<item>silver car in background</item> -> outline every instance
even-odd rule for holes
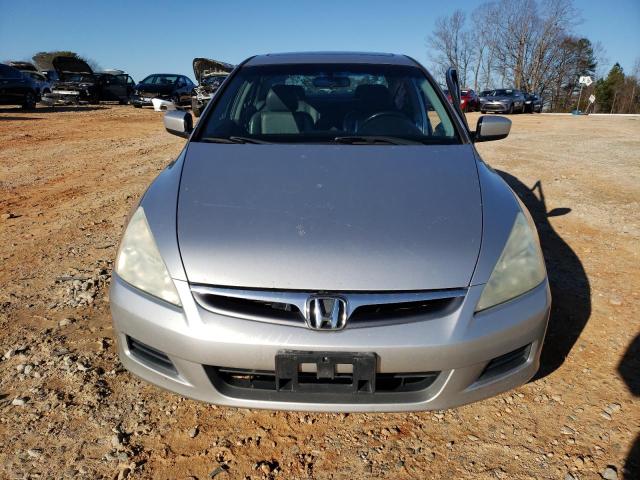
[[[238,66],[206,108],[194,130],[190,113],[179,111],[166,113],[164,126],[172,133],[190,138],[178,158],[153,181],[130,218],[119,249],[111,288],[110,301],[120,358],[126,368],[143,379],[187,397],[227,406],[314,411],[403,411],[448,408],[489,397],[527,382],[537,371],[550,308],[550,293],[537,233],[529,213],[503,180],[480,159],[473,142],[502,139],[509,133],[510,121],[501,117],[480,117],[475,132],[470,132],[461,112],[451,105],[426,70],[410,57],[388,54],[342,53],[302,53],[254,56]]]

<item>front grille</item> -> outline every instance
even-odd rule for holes
[[[335,387],[335,391],[344,391],[343,387],[352,383],[352,373],[337,373],[333,379],[321,379],[313,372],[298,372],[298,381],[299,385],[315,385],[326,387],[318,393],[295,392],[277,388],[276,371],[240,369],[211,366],[203,366],[214,387],[223,394],[233,398],[275,401],[296,401],[320,403],[381,403],[422,401],[428,397],[428,390],[438,377],[440,372],[384,373],[376,373],[375,392],[363,394],[334,393],[331,387]]]
[[[198,304],[207,310],[226,316],[264,322],[304,327],[306,323],[305,314],[307,302],[310,298],[320,295],[341,298],[346,302],[347,328],[353,328],[377,326],[415,321],[427,320],[449,314],[460,306],[466,293],[465,289],[454,289],[434,291],[365,293],[353,292],[319,292],[248,290],[197,285],[192,285],[191,290]]]

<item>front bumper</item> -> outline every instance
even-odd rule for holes
[[[148,106],[153,106],[152,99],[157,98],[167,100],[171,97],[169,95],[165,95],[143,94],[133,94],[131,98],[131,103],[135,105]]]
[[[64,89],[57,90],[55,89],[48,93],[42,96],[41,99],[44,103],[55,105],[77,105],[83,103],[88,103],[90,99],[87,92],[74,90]]]
[[[501,113],[507,113],[509,110],[509,104],[502,103],[496,102],[486,102],[481,105],[481,110],[490,112]]]
[[[183,306],[180,310],[128,285],[114,274],[110,294],[111,308],[121,362],[128,370],[145,380],[182,395],[207,402],[236,407],[316,411],[400,411],[444,409],[480,400],[513,388],[527,382],[536,373],[548,319],[551,299],[547,282],[516,299],[475,315],[473,311],[484,286],[470,287],[460,306],[440,318],[417,322],[328,332],[315,331],[305,328],[232,318],[213,313],[197,305],[186,282],[175,281]],[[276,354],[283,350],[322,352],[351,352],[376,353],[379,374],[403,372],[438,372],[437,379],[418,394],[377,397],[377,393],[362,395],[350,402],[337,402],[321,394],[299,396],[275,392],[259,398],[233,394],[233,390],[223,390],[211,375],[212,366],[253,371],[274,371]],[[525,356],[516,367],[487,377],[483,374],[490,361],[525,346]],[[165,354],[173,368],[165,368],[132,352],[129,344],[132,339]]]

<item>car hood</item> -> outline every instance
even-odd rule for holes
[[[135,88],[136,91],[152,94],[167,94],[167,95],[172,93],[174,89],[173,85],[149,84],[138,84]]]
[[[205,58],[193,58],[193,70],[197,83],[201,82],[203,77],[207,75],[214,74],[229,73],[235,68],[234,65],[216,60]]]
[[[90,66],[84,61],[80,59],[75,57],[63,56],[59,56],[52,59],[52,64],[54,68],[58,74],[67,73],[81,73],[86,74],[93,75],[93,72]]]
[[[502,96],[489,96],[485,97],[487,100],[492,101],[509,101],[513,99],[513,97],[501,95]]]
[[[458,288],[469,284],[478,257],[482,232],[482,210],[479,183],[472,147],[468,145],[439,146],[259,145],[224,145],[193,142],[188,146],[181,179],[177,215],[177,232],[179,247],[188,280],[193,283],[240,287],[294,289],[321,291],[389,291]]]

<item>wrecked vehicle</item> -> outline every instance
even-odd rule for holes
[[[219,61],[205,58],[194,58],[193,63],[193,67],[194,73],[198,86],[194,88],[191,103],[193,114],[198,117],[209,101],[232,70],[235,68],[234,65]]]
[[[37,99],[40,100],[42,96],[51,92],[51,83],[47,77],[46,74],[38,70],[36,66],[31,62],[19,61],[11,61],[6,64],[20,71],[25,76],[29,77],[32,81],[37,93]]]
[[[178,74],[151,74],[135,86],[131,102],[135,108],[140,108],[143,106],[152,106],[152,99],[156,98],[169,101],[177,105],[188,105],[191,99],[191,93],[195,85],[188,77]]]
[[[43,97],[51,103],[56,104],[74,104],[87,103],[98,104],[100,99],[96,76],[90,66],[83,60],[77,57],[63,56],[53,58],[52,62],[57,78],[51,89],[51,93]]]

